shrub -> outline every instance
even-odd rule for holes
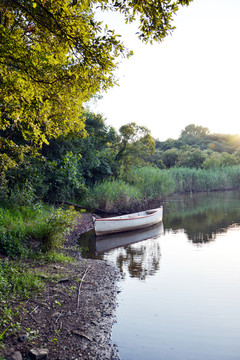
[[[0,207],[0,246],[1,252],[9,256],[21,256],[25,257],[31,255],[32,251],[31,243],[35,241],[39,242],[41,251],[49,251],[61,245],[65,236],[69,231],[74,222],[77,213],[71,209],[65,211],[62,209],[57,209],[53,207],[45,206],[41,204],[38,204],[33,206],[13,208]]]

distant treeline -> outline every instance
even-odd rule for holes
[[[170,194],[180,192],[218,190],[230,189],[239,187],[240,150],[240,135],[211,134],[207,128],[190,124],[182,131],[179,139],[162,141],[153,138],[148,129],[133,122],[122,126],[118,131],[112,127],[107,125],[102,116],[87,112],[83,115],[85,120],[85,131],[79,133],[74,131],[65,136],[50,140],[48,144],[44,143],[34,151],[27,153],[28,142],[16,132],[1,131],[0,136],[4,141],[0,149],[0,174],[1,178],[0,193],[1,202],[5,202],[22,205],[31,204],[37,201],[52,202],[72,202],[93,208],[99,207],[111,210],[131,207],[132,200],[139,201],[162,198]],[[115,204],[114,196],[118,201],[118,205],[109,205],[110,198]]]
[[[171,139],[164,141],[155,140],[156,145],[154,154],[152,160],[157,166],[165,168],[176,167],[204,168],[206,169],[213,168],[217,168],[225,166],[237,165],[240,161],[240,135],[215,134],[211,134],[207,128],[190,124],[182,131],[180,136],[177,140]]]

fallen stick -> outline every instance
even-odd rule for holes
[[[84,338],[90,341],[91,343],[93,341],[90,337],[85,334],[81,332],[76,330],[75,330],[70,331],[74,334],[75,334]]]
[[[80,299],[80,295],[82,284],[84,281],[84,279],[88,271],[91,267],[89,265],[86,269],[82,278],[80,281],[79,289],[78,290],[77,305],[77,309],[79,309]]]

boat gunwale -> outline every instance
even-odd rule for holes
[[[99,222],[100,221],[118,221],[133,220],[145,218],[153,216],[157,214],[162,211],[162,207],[152,213],[144,215],[132,217],[122,217],[124,218],[116,217],[106,218],[96,219],[95,217],[95,221]],[[123,215],[126,216],[128,215]],[[130,213],[129,215],[131,215]]]

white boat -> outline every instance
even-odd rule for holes
[[[96,235],[103,235],[115,233],[119,233],[129,231],[146,228],[158,223],[162,221],[163,213],[163,208],[162,206],[159,208],[148,210],[141,212],[135,213],[119,216],[114,217],[97,219],[93,216],[93,225]]]

